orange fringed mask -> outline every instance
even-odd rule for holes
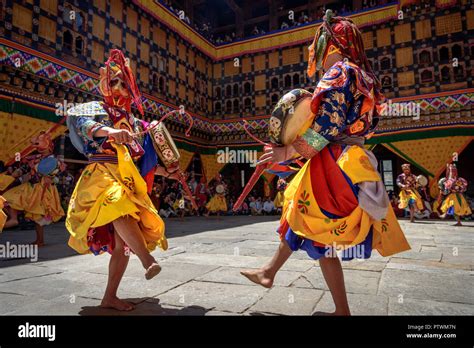
[[[321,71],[325,60],[328,56],[337,52],[363,69],[368,73],[375,76],[365,54],[362,40],[362,36],[356,25],[349,18],[341,17],[334,17],[332,10],[327,10],[322,23],[316,32],[313,42],[309,47],[309,58],[307,70],[309,77],[313,77],[317,71]]]
[[[99,89],[104,98],[105,103],[111,106],[118,106],[130,111],[131,104],[132,100],[142,116],[144,112],[142,104],[141,95],[138,89],[135,77],[128,61],[120,50],[115,49],[110,52],[110,55],[103,68],[100,69],[100,80]],[[115,78],[119,78],[125,85],[128,90],[131,97],[126,97],[122,96],[113,98],[111,87],[111,81]]]

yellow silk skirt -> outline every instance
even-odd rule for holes
[[[283,207],[284,201],[284,192],[279,190],[274,200],[274,204],[275,208],[279,208]]]
[[[217,194],[216,193],[206,205],[206,208],[211,212],[215,212],[222,211],[226,212],[227,210],[227,205],[226,200],[224,195]]]
[[[365,241],[370,231],[373,230],[372,241],[372,249],[376,249],[382,256],[388,256],[411,249],[402,231],[390,203],[388,205],[385,217],[377,221],[358,205],[348,215],[338,218],[330,218],[322,211],[314,194],[318,187],[313,187],[311,163],[314,158],[306,162],[287,187],[284,193],[284,205],[279,228],[285,227],[278,232],[283,239],[282,232],[286,234],[286,225],[298,236],[311,240],[320,246],[329,246],[344,250],[361,243]],[[358,184],[365,182],[382,181],[377,171],[371,164],[364,150],[358,146],[350,146],[348,150],[337,159],[336,163],[353,184]],[[337,191],[337,187],[331,188]],[[324,161],[320,163],[324,165]]]
[[[24,183],[9,190],[2,195],[11,208],[25,213],[25,218],[32,220],[41,225],[45,225],[50,223],[59,221],[65,214],[61,204],[60,197],[56,186],[52,184],[47,184],[45,178],[42,178],[40,182],[35,184],[28,183]]]
[[[445,199],[442,204],[441,209],[442,213],[447,213],[452,206],[454,210],[454,215],[459,216],[468,216],[472,214],[471,209],[463,194],[459,193],[450,193]]]
[[[68,245],[80,253],[84,254],[90,252],[87,240],[89,230],[109,224],[121,217],[129,216],[137,221],[148,250],[153,251],[158,245],[163,251],[168,248],[164,224],[147,193],[146,183],[138,171],[130,156],[127,148],[122,145],[113,144],[117,151],[118,159],[118,164],[110,163],[96,163],[90,164],[86,167],[77,183],[69,204],[66,222],[66,227],[71,234]]]
[[[411,199],[412,200],[414,201],[417,209],[419,210],[423,210],[424,208],[423,200],[417,190],[413,189],[404,190],[402,189],[399,194],[400,201],[399,206],[400,209],[404,209],[408,207]]]

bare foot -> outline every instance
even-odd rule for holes
[[[159,264],[155,263],[154,263],[146,270],[145,277],[148,281],[160,273],[161,269],[161,267]]]
[[[452,226],[462,226],[462,223],[461,222],[457,222],[457,223]]]
[[[265,275],[265,271],[261,269],[257,269],[259,270],[242,270],[240,273],[251,281],[266,288],[271,288],[273,284],[273,279]]]
[[[116,297],[112,298],[104,298],[101,303],[100,307],[103,308],[108,308],[115,309],[121,311],[130,311],[134,309],[135,308],[131,303],[124,301],[123,301]]]

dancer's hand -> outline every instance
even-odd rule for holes
[[[130,143],[133,141],[133,137],[130,131],[129,131],[125,129],[115,129],[112,128],[108,129],[108,136],[112,138],[116,143],[121,144],[126,143]]]
[[[292,145],[288,145],[286,146],[273,146],[264,148],[264,154],[260,158],[256,164],[259,165],[271,162],[272,163],[276,163],[285,161],[292,158],[296,153],[296,151]]]

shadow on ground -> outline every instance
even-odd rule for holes
[[[198,306],[191,306],[180,308],[164,307],[160,304],[160,300],[156,298],[145,297],[143,298],[128,298],[122,300],[135,304],[135,309],[131,311],[119,311],[111,309],[105,309],[98,306],[84,306],[78,314],[82,316],[131,316],[142,315],[146,316],[150,315],[157,316],[203,316],[211,310]]]

